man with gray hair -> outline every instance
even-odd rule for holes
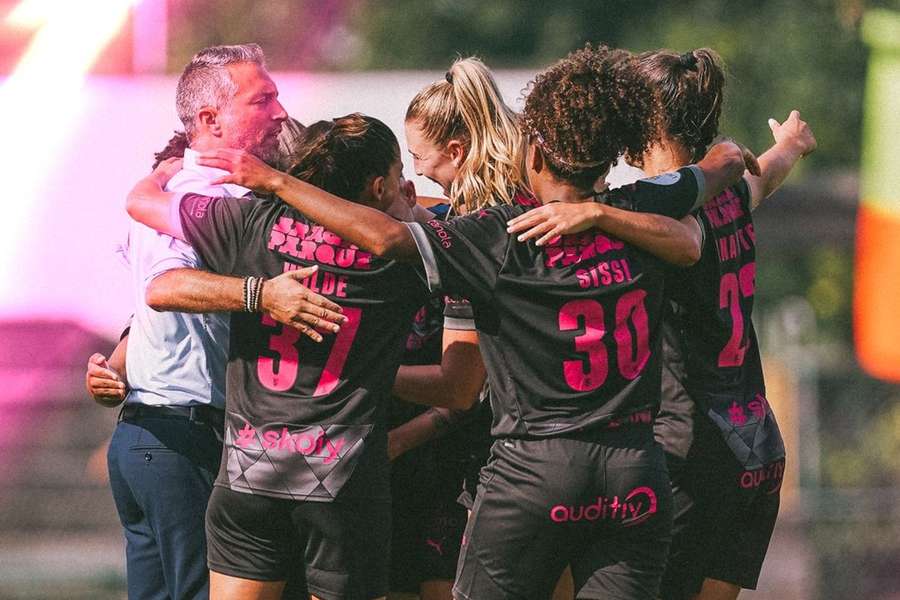
[[[320,331],[336,331],[343,319],[338,306],[308,290],[299,282],[313,270],[302,269],[267,280],[219,276],[204,271],[197,255],[189,245],[133,222],[130,229],[127,255],[131,267],[135,309],[128,335],[113,354],[125,361],[108,365],[102,354],[91,357],[88,372],[112,382],[103,394],[88,384],[94,398],[107,405],[124,396],[125,403],[108,451],[110,483],[119,516],[125,531],[129,598],[207,598],[209,594],[204,515],[221,454],[225,372],[229,342],[229,317],[224,311],[260,311],[320,341]],[[214,183],[225,172],[197,165],[196,152],[237,146],[271,162],[276,156],[279,134],[288,115],[277,99],[278,90],[266,71],[263,53],[257,44],[206,48],[193,57],[178,81],[176,105],[189,142],[181,168],[169,183],[168,190],[220,196],[242,196],[250,191],[235,185]]]

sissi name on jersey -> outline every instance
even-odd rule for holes
[[[362,250],[319,225],[311,224],[281,216],[273,226],[270,232],[267,248],[294,258],[345,269],[362,270],[371,270],[372,254]]]
[[[545,252],[545,266],[550,267],[563,267],[586,262],[613,251],[624,249],[625,244],[621,241],[596,232],[586,232],[581,234],[562,236],[547,246]],[[585,289],[595,287],[603,287],[633,281],[633,277],[628,258],[622,257],[603,261],[575,271],[579,287]]]

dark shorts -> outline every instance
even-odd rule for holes
[[[390,557],[390,503],[361,500],[326,502],[296,501],[237,492],[216,485],[211,496],[206,517],[209,568],[213,571],[235,577],[264,581],[283,581],[293,574],[291,585],[297,587],[299,576],[304,573],[309,594],[325,599],[369,599],[385,595],[388,590],[388,568]]]
[[[419,593],[422,583],[428,581],[453,581],[458,561],[460,545],[467,518],[467,510],[456,502],[464,477],[466,465],[463,454],[433,442],[402,455],[392,464],[391,483],[393,519],[390,584],[391,592]],[[458,441],[451,437],[440,441]]]
[[[565,566],[571,564],[577,597],[623,600],[655,600],[670,540],[671,520],[671,491],[663,451],[654,441],[650,427],[637,427],[573,438],[529,440],[497,440],[482,475],[473,510],[466,529],[454,591],[455,596],[465,600],[549,598]]]
[[[784,459],[752,471],[744,470],[727,446],[718,429],[707,419],[697,418],[694,428],[694,441],[686,460],[669,457],[675,505],[672,549],[661,589],[662,600],[681,600],[690,598],[700,590],[704,579],[709,578],[731,583],[746,589],[755,589],[773,531],[779,507],[784,465]]]
[[[426,509],[416,509],[393,517],[394,528],[392,534],[391,591],[419,594],[421,583],[428,581],[453,581],[457,567],[462,537],[466,524],[467,510],[451,498]]]

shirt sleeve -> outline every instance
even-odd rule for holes
[[[695,165],[690,165],[674,172],[662,174],[652,178],[642,179],[632,184],[610,191],[607,196],[608,204],[637,212],[653,213],[677,219],[685,217],[703,204],[705,193],[705,180],[702,170]]]
[[[751,207],[752,199],[749,184],[743,176],[732,188],[740,200],[742,209],[748,214],[752,212]]]
[[[126,254],[129,265],[132,270],[136,269],[144,286],[148,285],[153,279],[170,270],[184,268],[197,268],[200,264],[199,258],[193,248],[182,240],[156,231],[139,223],[132,221],[129,232]]]
[[[129,317],[124,328],[119,337],[120,343],[125,337],[129,335],[134,315],[132,313]]]
[[[221,274],[230,274],[234,272],[243,246],[245,227],[249,210],[252,206],[253,199],[228,197],[216,198],[194,194],[185,194],[181,201],[179,210],[181,224],[185,239],[195,250],[207,268]]]
[[[444,313],[444,328],[452,330],[475,330],[476,326],[474,320],[474,316],[471,304],[468,300],[455,296],[445,296]]]
[[[483,302],[489,300],[493,293],[499,271],[504,261],[510,237],[506,230],[507,215],[498,208],[492,208],[446,221],[432,220],[425,224],[407,223],[421,255],[429,288],[433,292],[441,291],[466,297],[475,302]]]

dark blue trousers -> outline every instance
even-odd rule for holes
[[[222,446],[211,425],[190,421],[185,417],[141,415],[119,422],[109,445],[108,462],[111,488],[126,540],[127,582],[129,599],[161,600],[208,599],[209,593],[204,517],[213,482],[218,469]]]

